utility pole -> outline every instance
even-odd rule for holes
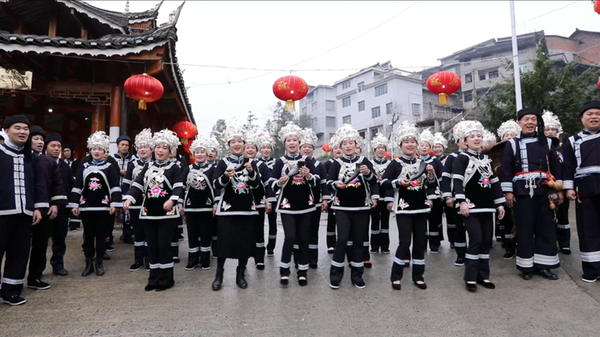
[[[511,23],[512,31],[512,42],[513,62],[514,76],[515,86],[516,110],[515,114],[522,109],[521,82],[520,81],[520,70],[518,54],[518,48],[516,32],[516,21],[515,16],[514,1],[512,0],[510,2]]]

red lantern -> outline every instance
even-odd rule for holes
[[[191,155],[191,151],[189,145],[185,144],[182,145],[184,151],[187,153],[190,153]]]
[[[282,77],[275,81],[273,85],[273,92],[275,96],[281,100],[286,101],[285,110],[288,111],[295,111],[295,101],[299,100],[305,97],[308,92],[308,86],[306,82],[301,78],[297,76],[290,75]]]
[[[161,98],[164,92],[164,88],[161,82],[155,78],[145,73],[144,74],[131,76],[125,82],[124,89],[128,97],[139,101],[138,106],[139,110],[146,110],[146,103],[156,101]]]
[[[429,155],[433,157],[434,155],[435,157],[435,154],[432,150],[431,152],[430,150]]]
[[[384,157],[387,159],[389,159],[391,155],[390,152],[385,152]]]
[[[426,85],[430,92],[434,93],[439,95],[439,105],[449,105],[449,95],[454,93],[461,88],[461,81],[460,76],[453,72],[447,71],[441,71],[430,76],[427,80]]]
[[[600,1],[596,1],[598,0],[594,1],[594,11],[599,14],[600,14]]]
[[[198,133],[198,131],[196,125],[190,122],[186,121],[182,121],[177,123],[173,126],[173,130],[181,140],[182,145],[187,145],[188,143],[188,139],[190,138],[194,138]]]
[[[331,148],[329,144],[323,144],[322,149],[322,150],[326,152],[330,152],[331,150]]]
[[[191,163],[189,164],[194,164],[196,160],[195,159],[193,156],[191,157],[189,162]]]

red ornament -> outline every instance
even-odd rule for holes
[[[295,101],[299,100],[305,97],[308,92],[308,86],[306,82],[301,78],[297,76],[290,75],[282,77],[275,81],[273,85],[273,92],[275,96],[281,100],[286,101],[285,110],[288,111],[295,111]]]
[[[190,138],[194,138],[198,133],[198,131],[196,125],[190,122],[186,121],[182,121],[177,123],[173,126],[173,130],[181,140],[182,145],[187,145],[188,143],[188,139]]]
[[[401,157],[398,155],[393,157],[395,158],[393,159],[397,159]]]
[[[599,14],[600,14],[600,1],[596,1],[598,0],[594,1],[594,11]]]
[[[389,159],[391,155],[390,152],[385,152],[384,157],[387,159]]]
[[[439,95],[439,105],[449,105],[449,95],[454,93],[461,88],[461,81],[460,76],[453,72],[447,71],[442,71],[432,75],[427,79],[426,84],[430,92],[434,93]]]
[[[190,146],[186,144],[183,144],[182,146],[184,151],[187,153],[190,153],[191,154]]]
[[[189,161],[191,163],[189,164],[194,164],[196,160],[194,160],[196,159],[192,156]]]
[[[146,110],[146,103],[156,101],[161,98],[164,92],[164,88],[161,82],[155,78],[145,73],[144,74],[131,76],[124,82],[124,89],[128,97],[139,101],[138,106],[139,110]]]
[[[323,144],[322,149],[322,150],[326,152],[330,152],[331,150],[331,149],[330,145],[326,143],[327,144]]]
[[[597,84],[597,85],[600,90],[600,78]]]
[[[435,154],[432,150],[431,152],[430,150],[429,155],[433,157],[434,155],[435,157]]]

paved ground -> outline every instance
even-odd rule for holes
[[[250,287],[244,291],[235,287],[235,260],[227,263],[224,289],[214,293],[210,288],[214,275],[214,267],[210,270],[183,271],[188,250],[185,243],[181,249],[182,264],[176,265],[176,287],[164,292],[145,292],[143,288],[147,279],[146,271],[129,272],[128,267],[133,261],[133,245],[118,243],[110,261],[105,262],[106,275],[100,278],[94,275],[84,278],[80,276],[84,261],[80,248],[82,232],[69,232],[67,266],[71,274],[66,277],[56,277],[46,272],[45,280],[52,283],[52,289],[44,291],[25,290],[24,295],[29,303],[19,307],[0,306],[0,336],[162,336],[380,336],[598,336],[600,329],[600,283],[586,284],[581,281],[577,236],[573,231],[573,256],[561,256],[562,268],[558,270],[559,281],[550,281],[537,277],[530,281],[523,281],[515,267],[515,260],[502,260],[503,249],[496,247],[491,254],[492,280],[498,285],[495,290],[480,289],[476,294],[466,292],[462,278],[463,268],[453,266],[454,255],[445,241],[440,254],[427,253],[425,278],[429,287],[426,291],[417,289],[406,277],[401,292],[392,290],[389,279],[393,255],[375,255],[372,260],[375,266],[365,273],[366,289],[360,290],[352,286],[347,273],[339,291],[328,288],[329,255],[322,249],[319,268],[309,272],[309,286],[300,288],[294,281],[286,289],[279,286],[277,265],[283,234],[280,227],[276,257],[267,259],[266,271],[258,271],[251,262],[247,278]],[[392,248],[397,246],[397,231],[391,226]],[[325,237],[325,222],[322,220],[321,237]]]

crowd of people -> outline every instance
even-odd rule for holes
[[[115,217],[123,224],[123,241],[133,243],[134,259],[130,271],[145,269],[150,271],[145,291],[163,291],[175,286],[173,269],[179,261],[179,243],[183,237],[183,224],[187,227],[188,255],[185,270],[211,269],[211,252],[217,263],[212,290],[219,291],[225,283],[224,270],[227,259],[237,259],[236,286],[247,289],[246,268],[251,257],[257,270],[265,270],[265,257],[274,257],[279,213],[284,235],[279,265],[280,285],[289,286],[293,268],[299,286],[308,285],[309,270],[318,268],[319,224],[322,213],[328,212],[326,246],[331,255],[329,286],[335,290],[341,286],[346,267],[350,269],[350,281],[356,288],[365,288],[364,268],[371,268],[371,254],[390,254],[390,213],[395,217],[399,238],[390,272],[391,288],[400,291],[404,269],[410,266],[412,282],[420,289],[425,289],[425,252],[438,253],[441,241],[447,239],[456,253],[455,266],[464,266],[464,280],[467,291],[474,292],[480,287],[494,289],[489,262],[494,233],[505,249],[504,259],[516,258],[516,267],[525,281],[537,274],[553,281],[559,277],[552,271],[560,266],[559,251],[570,255],[569,200],[575,203],[584,282],[595,282],[600,276],[600,137],[600,102],[592,101],[580,108],[582,131],[571,137],[563,132],[559,119],[551,112],[527,107],[518,112],[517,119],[504,122],[496,131],[499,140],[478,121],[462,120],[452,128],[452,137],[459,150],[448,154],[448,140],[440,133],[421,131],[407,120],[399,125],[391,140],[402,154],[389,159],[390,139],[378,133],[371,141],[372,160],[361,154],[365,139],[349,124],[342,125],[331,139],[332,158],[323,163],[312,156],[319,139],[312,130],[289,123],[277,133],[286,153],[278,158],[270,157],[276,143],[269,135],[253,133],[230,120],[224,133],[229,152],[218,159],[217,140],[198,135],[189,146],[194,160],[189,166],[177,150],[181,142],[173,131],[143,129],[133,140],[124,135],[117,139],[118,153],[109,156],[110,138],[101,130],[87,138],[88,155],[80,161],[73,159],[73,149],[55,133],[47,133],[21,115],[6,117],[0,147],[0,192],[7,197],[0,200],[0,259],[5,258],[0,294],[4,303],[17,306],[26,302],[21,296],[23,286],[41,290],[51,287],[41,279],[46,266],[47,241],[52,238],[51,272],[62,277],[69,274],[64,265],[67,229],[76,230],[82,223],[85,264],[81,276],[105,275],[104,264],[113,250]],[[136,154],[129,153],[133,144]]]

